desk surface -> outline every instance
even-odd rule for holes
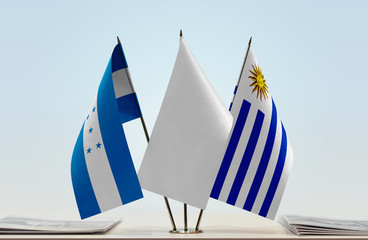
[[[289,231],[283,227],[278,222],[265,219],[250,214],[238,215],[221,214],[211,215],[203,215],[201,229],[205,232],[198,234],[173,234],[168,232],[170,229],[170,222],[167,216],[162,215],[156,216],[151,215],[142,217],[142,215],[130,216],[123,216],[121,222],[111,230],[103,234],[85,234],[53,235],[5,234],[0,234],[0,239],[69,239],[148,239],[152,238],[159,239],[181,239],[185,238],[196,239],[275,239],[368,239],[368,236],[307,236],[299,237]],[[175,219],[179,229],[181,223],[179,219]],[[193,221],[188,223],[191,225]],[[195,219],[193,225],[195,225]]]

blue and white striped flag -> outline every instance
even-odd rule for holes
[[[239,82],[234,91],[234,99],[230,106],[230,110],[234,120],[231,132],[227,144],[226,151],[211,193],[211,197],[257,214],[270,219],[274,219],[283,194],[292,163],[293,159],[293,153],[290,145],[283,125],[278,115],[274,101],[269,93],[267,84],[253,52],[250,48],[242,70]]]
[[[143,197],[141,189],[128,146],[122,124],[131,120],[141,117],[141,113],[136,95],[130,79],[130,75],[121,44],[119,43],[114,49],[111,57],[98,89],[97,94],[83,125],[74,148],[71,165],[71,173],[74,192],[80,215],[82,219],[89,217],[124,204],[134,201]]]

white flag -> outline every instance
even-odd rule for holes
[[[283,194],[292,163],[293,159],[293,152],[289,142],[283,125],[277,113],[275,104],[268,90],[268,87],[264,76],[253,52],[250,48],[242,70],[240,80],[234,91],[235,96],[233,102],[230,106],[230,111],[234,118],[234,121],[224,157],[211,193],[211,197],[271,219],[274,219]]]
[[[142,188],[205,210],[225,149],[226,142],[230,132],[232,123],[232,116],[219,97],[208,80],[182,37],[181,36],[179,50],[176,61],[166,93],[158,116],[141,166],[138,175]]]

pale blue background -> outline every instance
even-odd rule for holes
[[[368,219],[368,159],[367,155],[368,143],[367,79],[368,2],[359,1],[223,1],[201,1],[4,1],[0,1],[0,124],[0,214],[57,216],[61,213],[78,219],[70,178],[70,161],[75,142],[85,116],[95,95],[118,35],[122,42],[143,113],[150,132],[153,127],[168,83],[179,45],[179,28],[183,29],[185,39],[210,80],[224,102],[228,107],[239,74],[249,38],[253,36],[253,47],[285,126],[295,154],[293,169],[278,214],[291,213],[331,217]],[[167,214],[161,196],[145,192],[145,199],[105,213],[147,213],[154,212]],[[137,170],[145,149],[145,139],[138,120],[126,127]],[[206,212],[228,212],[238,215],[246,212],[211,199]],[[173,203],[175,208],[181,211],[181,205]]]

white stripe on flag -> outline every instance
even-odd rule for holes
[[[289,143],[289,139],[287,138],[288,145],[287,146],[287,152],[285,160],[285,165],[283,169],[282,175],[279,182],[276,192],[271,205],[269,211],[267,215],[267,218],[274,219],[275,216],[278,208],[280,204],[289,175],[291,170],[293,159],[293,151],[290,144]]]
[[[112,73],[112,76],[115,94],[116,98],[117,98],[133,93],[133,91],[129,78],[130,77],[128,68],[123,68],[125,69],[121,69]]]
[[[243,143],[247,143],[249,139],[251,132],[252,128],[246,127],[245,126],[250,126],[254,125],[255,120],[257,112],[257,109],[255,109],[251,107],[249,111],[247,119],[245,123],[242,134],[240,138],[230,166],[229,170],[227,174],[221,191],[219,196],[219,200],[226,202],[230,193],[233,184],[243,156],[246,146],[247,145]],[[235,123],[236,123],[236,119],[234,117],[233,127],[232,131],[233,131]],[[228,139],[227,145],[229,144],[229,140]],[[242,205],[241,208],[243,207]]]
[[[249,192],[252,184],[259,165],[260,160],[264,149],[269,129],[270,123],[270,115],[265,115],[263,123],[257,144],[252,158],[246,175],[237,200],[235,206],[242,208],[243,208],[245,202]],[[257,112],[258,108],[252,105],[251,110]],[[254,125],[245,125],[252,130],[253,126]],[[241,144],[246,146],[247,142],[243,142]]]
[[[255,202],[251,211],[258,214],[261,208],[268,190],[271,182],[271,180],[275,170],[277,161],[279,155],[280,149],[280,145],[282,136],[282,128],[280,119],[278,117],[277,122],[277,128],[275,138],[275,140],[268,165],[259,191],[256,198]]]
[[[105,150],[99,126],[97,106],[97,96],[96,96],[91,108],[88,119],[85,122],[83,137],[83,141],[85,158],[88,171],[92,186],[101,211],[105,211],[123,204],[122,203],[111,169]],[[100,149],[96,145],[100,143]],[[89,154],[86,150],[91,149]]]

